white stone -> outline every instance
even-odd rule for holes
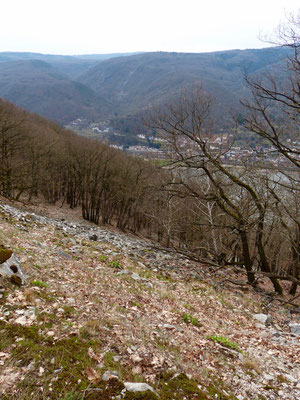
[[[138,281],[142,279],[141,278],[137,273],[133,273],[131,276],[134,280]]]
[[[255,314],[254,316],[253,314],[253,318],[265,325],[269,324],[273,321],[272,320],[271,316],[264,314]]]
[[[286,374],[283,376],[291,382],[296,383],[299,381],[291,375],[290,374]]]
[[[168,330],[176,329],[175,328],[175,326],[167,323],[163,325],[164,328]]]
[[[15,276],[19,278],[21,283],[21,284],[25,284],[26,280],[26,277],[22,269],[20,261],[18,257],[13,253],[9,259],[4,262],[0,264],[0,275],[10,278],[10,277]]]
[[[138,362],[142,361],[142,358],[137,354],[133,354],[131,357],[132,361],[134,362]]]
[[[268,381],[272,380],[275,378],[271,375],[267,374],[263,374],[264,379]]]
[[[116,371],[107,371],[103,374],[102,379],[104,381],[108,381],[112,379],[118,379],[118,372]]]
[[[289,326],[291,333],[292,333],[297,336],[300,336],[300,324],[294,323],[290,323]]]
[[[27,320],[25,316],[22,316],[18,318],[15,320],[16,325],[17,324],[19,324],[23,326],[27,324]]]
[[[149,390],[155,393],[154,389],[152,387],[145,383],[144,383],[125,382],[124,381],[124,385],[127,391],[134,392],[143,392]]]

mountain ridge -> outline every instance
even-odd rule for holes
[[[229,117],[231,113],[238,114],[241,110],[240,99],[248,95],[244,77],[245,73],[251,75],[275,70],[275,66],[281,63],[288,53],[286,49],[275,47],[273,48],[241,50],[232,50],[207,53],[179,53],[157,52],[117,55],[106,55],[110,59],[100,60],[103,55],[93,55],[93,59],[88,59],[89,55],[73,56],[41,55],[33,53],[0,53],[0,80],[2,70],[2,81],[0,85],[0,96],[14,102],[30,111],[39,113],[60,123],[66,124],[77,118],[83,117],[90,121],[115,118],[122,119],[142,113],[152,107],[170,103],[179,95],[183,88],[188,88],[202,85],[216,100],[218,108],[222,108],[222,112],[216,112],[216,118],[225,126],[229,124]],[[39,96],[35,103],[32,99],[35,92],[31,90],[35,85],[34,72],[40,73],[33,67],[31,80],[20,83],[22,79],[22,61],[24,68],[24,75],[28,76],[28,64],[26,69],[25,64],[33,61],[30,57],[36,61],[45,62],[53,68],[51,74],[56,74],[62,86],[60,91],[55,81],[49,79],[49,75],[43,78],[48,84],[49,95],[43,106],[43,97]],[[8,61],[3,61],[4,56],[9,57],[22,57],[27,59],[10,61],[11,71],[3,71]],[[64,104],[63,97],[64,89],[66,97],[74,96],[73,113],[69,104]],[[76,92],[70,81],[82,85]],[[56,107],[60,107],[61,113],[55,112]],[[85,94],[80,97],[80,88]],[[14,70],[18,64],[18,75]],[[64,87],[62,77],[65,77]],[[44,66],[40,63],[40,70]],[[38,103],[39,107],[32,105]]]

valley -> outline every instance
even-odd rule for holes
[[[175,101],[183,91],[200,86],[212,94],[214,101],[213,115],[216,122],[216,130],[229,129],[232,125],[232,116],[238,116],[242,111],[240,100],[247,97],[249,93],[244,78],[246,72],[250,76],[272,72],[279,74],[278,68],[288,53],[287,49],[278,47],[258,50],[236,50],[199,54],[158,52],[154,53],[97,55],[90,56],[59,56],[28,53],[0,53],[0,97],[13,102],[29,111],[37,113],[63,125],[75,128],[81,134],[91,135],[93,131],[93,124],[101,124],[105,121],[109,121],[111,129],[116,135],[110,136],[108,141],[119,146],[142,145],[137,135],[148,133],[142,120],[151,110],[163,107]],[[86,122],[78,125],[78,119]]]

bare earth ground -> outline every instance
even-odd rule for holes
[[[291,308],[242,286],[232,285],[223,279],[233,272],[221,271],[217,275],[175,253],[155,248],[150,242],[92,225],[82,220],[78,212],[46,206],[24,206],[15,203],[12,208],[0,202],[0,243],[13,250],[21,259],[24,272],[28,277],[26,286],[18,287],[3,279],[0,295],[0,399],[7,399],[185,399],[300,399],[300,373],[299,338],[290,332],[290,323],[299,323],[299,314],[292,312]],[[154,391],[132,393],[124,388],[123,382],[147,382]],[[258,312],[272,316],[272,321],[268,326],[253,318]],[[241,276],[231,276],[239,281],[245,278]],[[267,281],[260,283],[268,291]],[[34,213],[48,217],[38,217]],[[96,234],[96,240],[90,240]]]

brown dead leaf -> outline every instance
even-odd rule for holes
[[[101,377],[100,373],[93,369],[88,367],[86,367],[84,371],[84,374],[90,382],[94,382],[93,383],[98,381],[102,378]]]
[[[96,354],[92,348],[91,347],[88,349],[88,353],[89,357],[93,359],[99,363],[103,362],[102,361],[102,355],[100,354]]]

